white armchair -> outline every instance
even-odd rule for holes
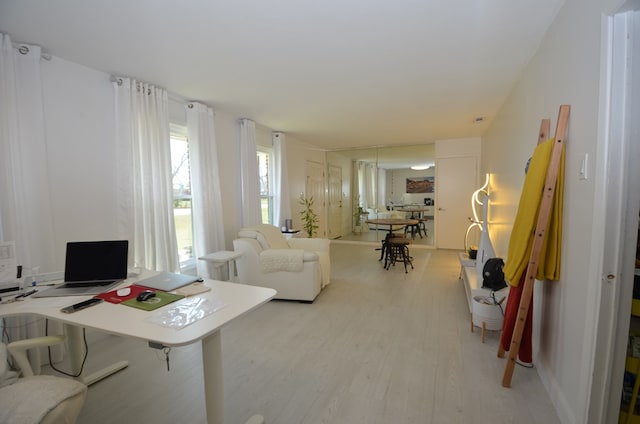
[[[75,423],[84,403],[87,387],[83,384],[73,379],[42,375],[34,376],[27,357],[26,350],[33,348],[49,346],[64,342],[64,336],[49,336],[23,340],[11,343],[8,346],[0,342],[0,422],[13,423],[71,424]],[[7,352],[13,356],[16,367],[21,371],[22,377],[18,379],[18,373],[7,368]]]
[[[241,257],[236,260],[239,283],[272,288],[277,291],[275,298],[292,300],[313,301],[319,293],[330,281],[330,243],[329,239],[303,238],[294,238],[287,240],[276,226],[264,224],[245,228],[239,231],[238,238],[233,241],[234,250],[242,253]]]

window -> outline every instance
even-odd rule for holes
[[[173,194],[173,205],[177,244],[179,258],[181,269],[190,262],[194,262],[193,251],[193,236],[192,213],[191,190],[191,181],[189,155],[189,146],[187,136],[187,131],[185,126],[171,124],[171,132],[170,136]]]
[[[260,185],[261,213],[263,223],[273,224],[273,203],[274,199],[273,192],[273,157],[271,149],[261,148],[257,151],[258,169]]]

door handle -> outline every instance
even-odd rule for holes
[[[439,207],[438,210],[441,211],[445,211],[446,209]]]

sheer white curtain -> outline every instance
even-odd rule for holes
[[[260,192],[258,171],[255,128],[255,124],[252,120],[246,119],[239,119],[239,134],[240,154],[241,176],[242,219],[242,224],[245,227],[262,223],[261,213]]]
[[[0,240],[12,240],[16,242],[16,254],[18,263],[24,266],[26,271],[33,267],[39,267],[41,272],[58,271],[55,264],[53,227],[48,179],[47,152],[43,108],[40,67],[41,51],[39,46],[23,45],[14,47],[8,35],[0,34],[2,38],[2,47],[0,61]]]
[[[365,209],[369,208],[374,209],[377,207],[376,202],[376,165],[372,163],[361,162],[359,161],[355,163],[358,184],[359,204]]]
[[[360,162],[356,161],[351,161],[351,175],[353,175],[353,180],[351,184],[351,188],[353,195],[351,202],[352,212],[358,209],[358,206],[362,206],[362,203],[360,201],[361,196],[360,195],[360,178],[362,177],[360,174]]]
[[[23,265],[27,276],[32,267],[39,267],[40,272],[58,271],[55,263],[53,223],[51,219],[51,203],[48,180],[47,154],[41,82],[41,49],[37,46],[25,45],[13,46],[9,35],[1,34],[0,55],[0,240],[15,241],[17,263]],[[7,318],[5,329],[11,340],[15,340],[44,335],[44,321],[32,318]],[[41,351],[31,350],[29,354],[31,364],[37,374],[40,369],[40,364],[46,362],[46,350]],[[49,329],[49,334],[62,334],[61,325]],[[60,360],[62,349],[55,347],[53,360]]]
[[[387,202],[386,195],[386,179],[387,171],[380,167],[377,171],[377,177],[376,179],[377,183],[375,193],[376,191],[376,207],[378,208],[382,206],[386,206]]]
[[[280,227],[284,226],[284,219],[292,219],[291,212],[291,205],[289,191],[287,163],[287,156],[286,137],[284,133],[280,132],[274,132],[272,138],[273,142],[274,162],[274,190],[275,192],[273,217],[274,225]]]
[[[168,95],[166,91],[155,86],[127,78],[114,78],[116,117],[116,142],[118,146],[119,168],[119,229],[131,243],[130,248],[134,265],[147,269],[176,272],[179,268],[173,211],[168,103]]]
[[[192,102],[187,105],[187,127],[189,143],[191,175],[194,250],[194,258],[221,250],[225,248],[221,192],[213,110],[202,104]],[[198,276],[209,277],[208,269],[204,261],[197,261]]]
[[[365,199],[368,208],[376,209],[377,207],[376,199],[377,185],[377,167],[375,163],[367,163],[365,167],[366,173],[365,171],[366,179],[365,187],[366,195]]]

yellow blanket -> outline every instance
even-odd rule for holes
[[[504,270],[506,280],[513,286],[517,286],[523,273],[527,268],[531,253],[548,166],[555,140],[551,139],[536,146],[525,180],[516,217],[510,239],[507,259]],[[546,230],[546,234],[541,253],[536,278],[540,280],[558,280],[560,273],[560,265],[562,234],[563,192],[565,151],[563,144],[551,213]]]

